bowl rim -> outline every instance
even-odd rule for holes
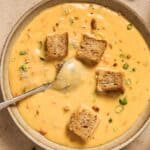
[[[23,13],[18,20],[14,25],[10,31],[8,35],[2,48],[2,50],[0,56],[0,81],[1,85],[0,85],[3,98],[4,102],[5,101],[7,100],[5,95],[4,84],[2,84],[3,82],[3,67],[4,63],[5,53],[7,50],[8,44],[9,46],[9,41],[10,41],[14,33],[20,25],[26,18],[27,17],[35,10],[41,6],[47,3],[48,2],[53,1],[55,0],[40,0],[42,1],[38,2],[33,6]],[[25,130],[17,120],[13,113],[11,108],[9,108],[7,109],[12,119],[16,125],[25,136],[33,142],[42,148],[50,150],[53,150],[53,148],[48,147],[31,136],[29,132]],[[133,141],[147,128],[150,123],[150,116],[145,122],[141,128],[132,136],[125,142],[113,148],[115,150],[121,149],[128,145],[129,144]],[[150,30],[146,24],[145,23],[143,19],[143,18],[140,17],[138,13],[133,10],[127,5],[123,2],[118,0],[105,0],[108,1],[112,1],[119,4],[123,7],[124,7],[137,17],[137,18],[142,24],[146,33],[150,36]],[[76,2],[74,3],[82,2],[82,0],[65,0],[67,1],[63,3],[65,3]],[[86,0],[85,1],[83,0],[83,3],[86,1],[87,1],[87,3],[96,3],[93,1],[89,2]],[[77,148],[74,148],[74,150],[77,150]]]

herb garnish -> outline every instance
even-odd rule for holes
[[[132,25],[131,23],[127,25],[127,30],[131,30],[133,26],[133,23]]]
[[[121,58],[125,58],[126,57],[125,54],[121,53],[120,53],[119,57]]]
[[[129,59],[131,58],[131,55],[129,54],[124,54],[122,50],[120,48],[120,52],[119,56],[120,58]]]
[[[125,97],[121,99],[119,99],[120,106],[121,105],[127,105],[128,103],[127,98]]]
[[[25,51],[21,51],[20,50],[19,55],[26,55],[28,53]]]
[[[129,64],[128,63],[124,63],[126,64],[123,64],[122,68],[123,66],[123,69],[127,70],[129,68]]]
[[[27,72],[27,65],[26,64],[22,64],[19,68],[20,71]]]
[[[132,84],[131,78],[130,80],[129,78],[125,80],[125,84],[129,86]]]
[[[64,8],[63,12],[64,10],[64,15],[66,15],[66,16],[70,14],[71,10],[70,9]]]
[[[75,41],[71,41],[70,44],[70,46],[74,49],[76,49],[78,46],[76,42]]]
[[[115,113],[121,113],[124,109],[123,105],[117,105],[115,108]]]
[[[136,70],[136,68],[132,68],[131,71],[131,72],[135,72]]]
[[[124,106],[128,104],[127,98],[125,96],[124,98],[120,98],[119,101],[119,106],[118,104],[115,108],[115,112],[117,113],[121,113],[124,109]]]

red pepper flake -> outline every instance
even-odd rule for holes
[[[56,23],[57,28],[59,25],[59,23]]]
[[[40,115],[39,114],[39,111],[37,109],[36,111],[36,116]]]
[[[97,28],[97,24],[95,19],[93,18],[91,21],[91,28],[92,30],[96,30]]]
[[[113,49],[112,44],[108,43],[109,48],[112,49],[112,47]]]
[[[109,112],[105,115],[109,116],[111,114]]]
[[[100,108],[99,110],[99,107],[95,106],[92,106],[92,108],[95,112],[99,112]]]
[[[132,56],[128,54],[126,57],[128,59],[132,58],[130,57]]]
[[[25,62],[26,64],[30,63],[30,62],[29,58],[25,58]]]
[[[74,19],[77,20],[80,18],[76,16],[75,15]]]
[[[70,110],[69,106],[64,106],[63,110],[66,112],[68,112]]]
[[[43,136],[47,134],[47,132],[41,129],[38,131],[42,136],[43,134]]]
[[[115,67],[119,64],[115,63],[114,62],[113,67]]]

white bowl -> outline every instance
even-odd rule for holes
[[[10,49],[14,42],[17,36],[22,30],[31,20],[31,19],[37,15],[43,10],[49,7],[51,7],[58,4],[68,2],[82,2],[91,3],[91,0],[50,0],[52,1],[47,0],[43,0],[43,1],[39,3],[29,10],[21,17],[13,28],[8,37],[3,48],[2,54],[1,57],[1,65],[0,76],[1,88],[4,100],[6,101],[8,99],[12,97],[9,84],[8,75],[8,69],[9,57],[11,49]],[[147,126],[150,122],[150,106],[149,104],[143,113],[143,114],[139,117],[137,121],[126,133],[112,141],[103,145],[97,146],[99,147],[90,148],[86,148],[86,150],[101,150],[116,149],[120,149],[124,147],[134,140]],[[75,150],[75,148],[71,148],[52,142],[48,140],[32,129],[26,123],[22,118],[17,109],[17,107],[9,107],[8,110],[11,116],[15,123],[25,135],[35,143],[41,147],[48,150]],[[126,5],[118,1],[114,0],[92,0],[92,3],[95,3],[109,8],[115,11],[119,12],[135,25],[137,29],[138,29],[148,45],[150,48],[150,33],[148,29],[145,25],[142,19]]]

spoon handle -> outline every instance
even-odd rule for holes
[[[52,84],[50,83],[46,83],[48,84],[45,84],[39,87],[25,93],[21,95],[8,100],[4,102],[1,102],[0,105],[0,111],[5,108],[10,107],[8,106],[14,105],[18,102],[24,99],[37,93],[42,92],[51,87]]]

